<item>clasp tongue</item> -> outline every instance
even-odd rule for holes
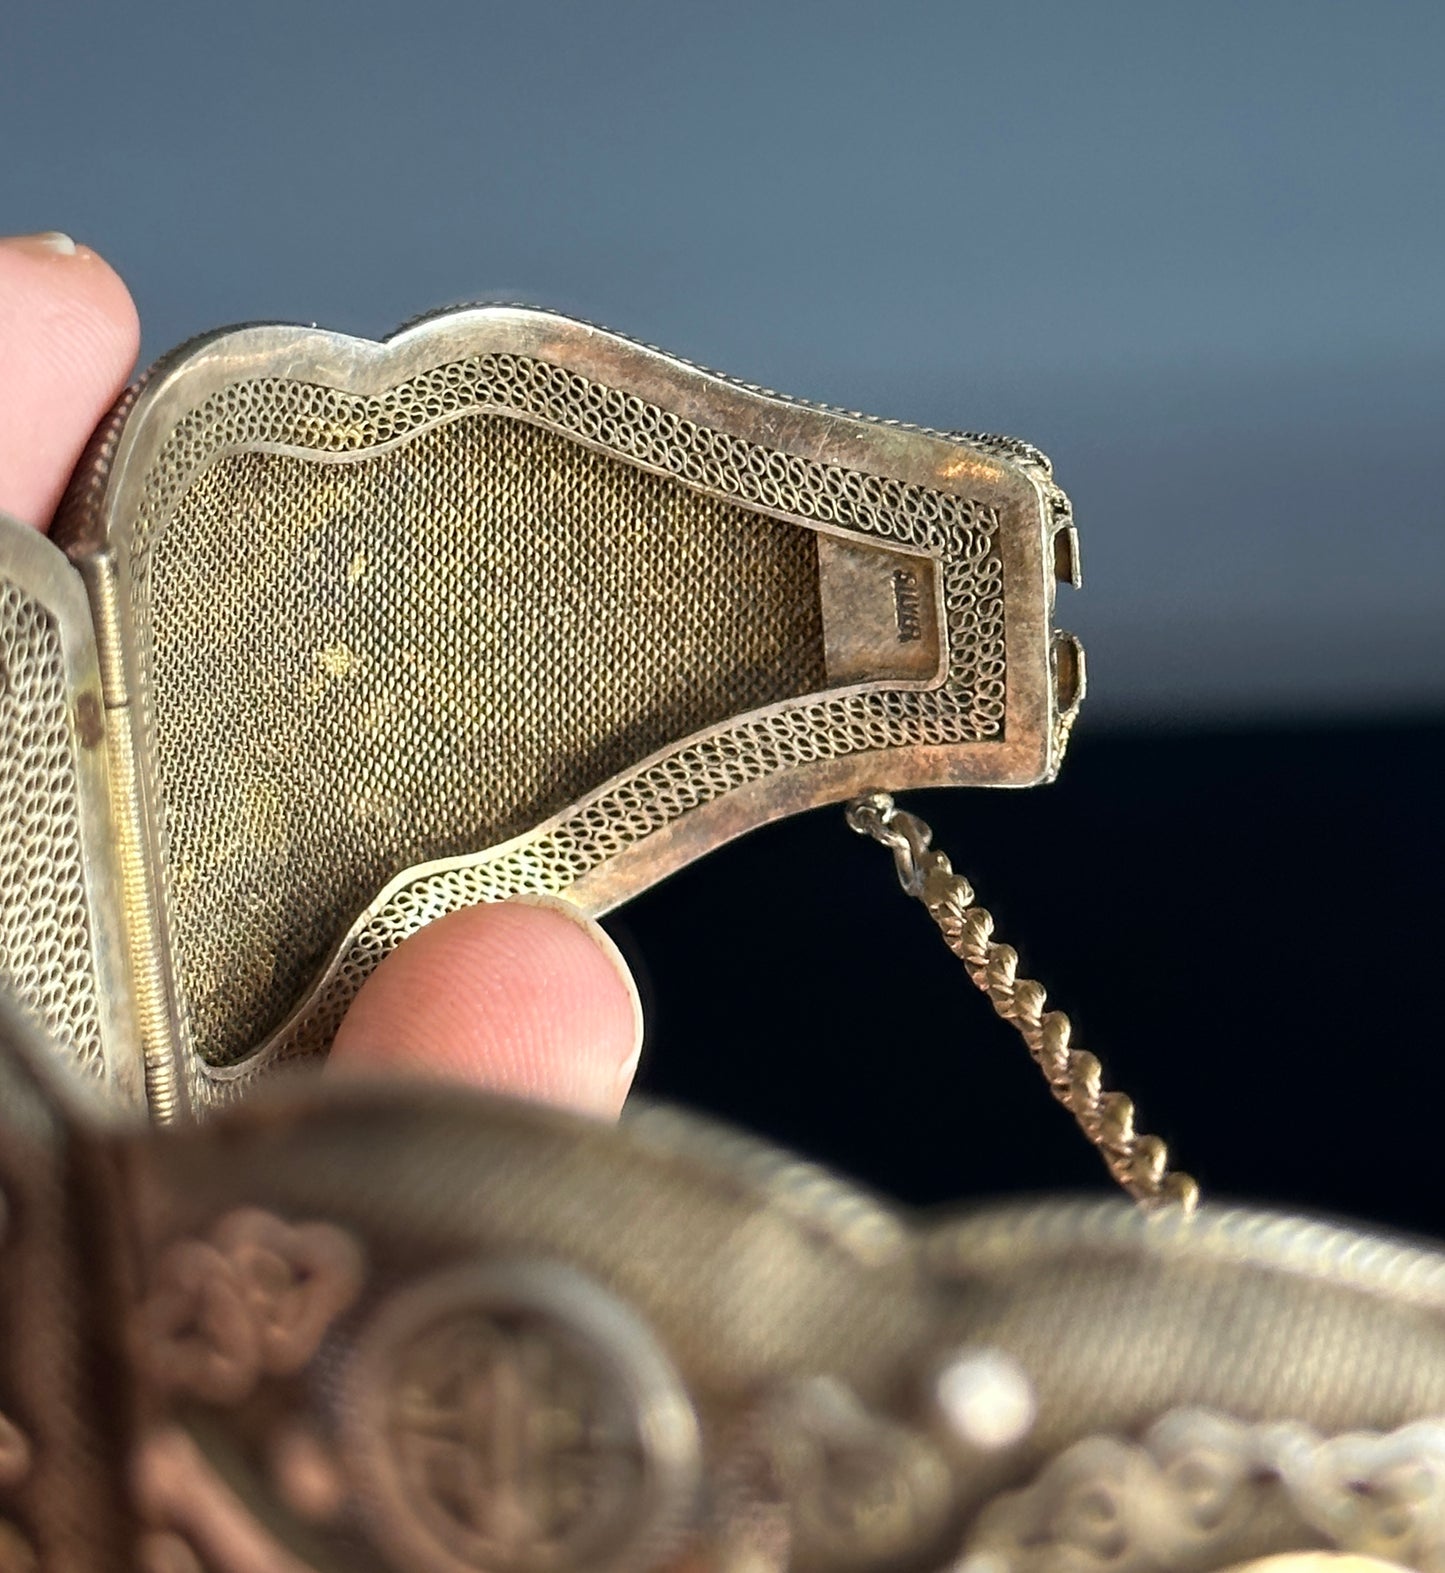
[[[817,537],[819,578],[826,672],[830,684],[837,686],[874,681],[941,682],[945,653],[940,619],[937,565],[927,554],[900,551],[869,542],[860,543],[820,532]]]

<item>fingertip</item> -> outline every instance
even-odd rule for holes
[[[630,1028],[625,1037],[627,1049],[617,1069],[624,1097],[630,1087],[639,1063],[645,1032],[645,1022],[640,991],[625,957],[616,942],[604,927],[563,897],[541,893],[533,893],[512,898],[505,904],[509,910],[529,908],[555,915],[573,925],[591,946],[596,946],[613,977],[623,987],[628,1008]],[[609,979],[607,986],[609,993],[612,985]]]
[[[641,1014],[636,987],[611,938],[574,908],[546,897],[466,908],[435,921],[403,943],[377,969],[359,993],[334,1042],[328,1068],[339,1074],[398,1072],[461,1082],[610,1117],[620,1110],[635,1071],[641,1047]]]
[[[129,291],[114,270],[95,251],[56,231],[0,240],[0,486],[0,509],[40,528],[46,528],[85,443],[134,368],[140,339],[138,315]]]

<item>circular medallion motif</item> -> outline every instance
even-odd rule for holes
[[[647,1329],[625,1306],[576,1271],[544,1261],[476,1265],[438,1274],[386,1300],[361,1334],[347,1377],[342,1441],[376,1539],[406,1573],[630,1573],[650,1566],[692,1508],[700,1464],[696,1420],[681,1383]]]

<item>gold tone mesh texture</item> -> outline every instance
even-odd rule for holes
[[[656,750],[744,711],[825,687],[814,537],[510,417],[478,414],[433,427],[384,454],[343,462],[259,452],[228,455],[201,473],[153,541],[151,709],[172,929],[192,1047],[210,1064],[232,1063],[279,1022],[356,914],[396,872],[419,861],[477,851],[530,827]]]
[[[79,795],[67,701],[65,665],[59,627],[53,615],[13,583],[0,579],[0,982],[58,1043],[73,1051],[78,1068],[98,1077],[105,1073],[83,866]]]

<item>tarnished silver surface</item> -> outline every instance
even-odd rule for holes
[[[1123,1203],[1013,1205],[948,1219],[913,1219],[787,1155],[667,1109],[642,1109],[618,1127],[454,1089],[280,1083],[198,1125],[122,1126],[87,1116],[49,1088],[33,1029],[7,1014],[0,1043],[0,1263],[0,1523],[6,1567],[340,1573],[696,1573],[700,1570],[1021,1573],[1224,1568],[1274,1553],[1343,1550],[1434,1573],[1445,1560],[1445,1252],[1305,1220],[1212,1208],[1148,1216]]]
[[[89,609],[80,579],[57,548],[35,531],[0,515],[0,988],[34,1017],[74,1070],[125,1108],[144,1101],[122,926],[122,893],[116,865],[106,742],[107,725]]]
[[[378,345],[306,328],[259,326],[215,334],[177,350],[121,402],[83,461],[53,531],[87,586],[104,706],[110,782],[87,785],[82,812],[108,824],[123,893],[124,993],[134,1020],[118,1026],[159,1120],[225,1103],[274,1064],[324,1055],[348,1002],[375,965],[408,933],[453,908],[527,892],[561,892],[598,914],[723,841],[767,820],[878,785],[1035,783],[1056,771],[1083,682],[1077,646],[1052,628],[1056,579],[1077,577],[1070,509],[1038,451],[1009,439],[928,432],[807,405],[722,378],[597,328],[532,309],[484,306],[435,316]],[[0,586],[11,583],[33,541],[0,534]],[[26,831],[46,847],[69,831]]]
[[[1082,653],[1052,628],[1055,581],[1078,579],[1073,523],[1041,455],[1012,439],[922,432],[786,401],[545,312],[490,308],[441,316],[377,346],[301,328],[247,328],[185,346],[117,407],[74,482],[54,544],[0,524],[0,969],[19,1008],[0,1002],[0,1571],[170,1573],[1202,1573],[1277,1554],[1344,1553],[1445,1573],[1445,1253],[1311,1221],[1206,1208],[1101,1074],[917,821],[877,791],[854,807],[1000,1013],[1013,1022],[1118,1179],[1159,1212],[1051,1203],[917,1219],[764,1145],[659,1108],[611,1126],[457,1090],[251,1084],[276,1063],[316,1058],[366,973],[405,935],[454,906],[534,889],[598,911],[763,819],[870,789],[947,782],[1023,786],[1056,770],[1083,687]]]

